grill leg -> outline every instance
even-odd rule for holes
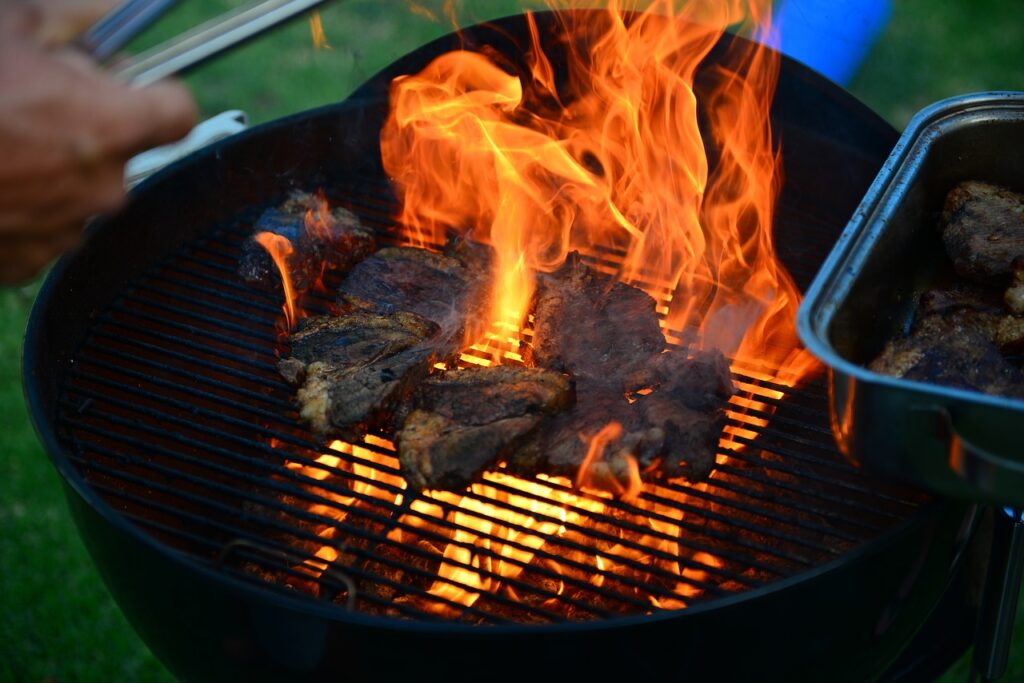
[[[1024,567],[1024,511],[1005,508],[1002,514],[996,514],[990,560],[981,605],[973,661],[974,677],[986,682],[997,679],[1005,673]]]

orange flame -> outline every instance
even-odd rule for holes
[[[611,421],[595,433],[589,440],[587,453],[577,472],[575,483],[577,488],[588,487],[601,491],[611,491],[627,502],[634,501],[642,489],[642,482],[637,461],[633,456],[627,453],[615,453],[609,458],[605,458],[605,451],[621,437],[623,430],[619,422]]]
[[[511,337],[524,334],[537,271],[554,271],[574,249],[657,299],[667,341],[721,348],[746,377],[792,386],[817,365],[798,345],[793,323],[800,294],[776,258],[770,230],[782,171],[767,117],[779,67],[779,55],[754,43],[731,41],[696,83],[700,65],[728,28],[740,22],[753,37],[768,37],[772,30],[767,0],[726,0],[688,4],[679,10],[671,0],[653,0],[645,13],[629,14],[614,0],[599,20],[576,24],[578,15],[564,14],[566,35],[587,34],[587,41],[567,41],[566,78],[557,80],[533,19],[526,72],[516,76],[478,52],[456,51],[440,56],[419,74],[397,78],[392,86],[390,115],[380,138],[383,162],[403,201],[400,220],[412,245],[437,247],[451,229],[491,245],[496,252],[494,297],[487,334],[463,352],[462,365],[523,361]],[[543,475],[529,481],[500,471],[487,473],[464,494],[444,491],[421,492],[405,509],[386,539],[426,549],[436,557],[436,577],[426,591],[437,600],[417,606],[452,617],[490,593],[520,600],[516,581],[534,569],[558,577],[546,590],[560,597],[587,585],[600,587],[626,579],[652,608],[679,609],[697,597],[725,561],[703,550],[686,555],[684,510],[711,503],[674,485],[642,484],[635,459],[605,454],[621,435],[621,426],[613,421],[589,437],[587,458],[574,480]],[[368,435],[365,446],[334,442],[332,448],[346,457],[324,454],[313,466],[289,464],[317,484],[333,466],[353,474],[351,496],[323,492],[331,505],[314,506],[317,513],[339,521],[375,500],[398,506],[407,492],[389,443]],[[740,382],[721,443],[723,451],[740,450],[768,421],[746,411],[769,412],[782,391]],[[321,573],[338,555],[334,527],[327,523],[320,534],[325,543],[305,566]],[[597,542],[589,532],[610,516],[629,523],[607,527],[613,538]],[[679,579],[661,591],[645,590],[656,569]],[[307,226],[330,214],[312,209]],[[691,488],[706,492],[715,480]],[[716,498],[728,497],[728,489],[715,489]]]
[[[526,74],[514,75],[482,53],[457,50],[440,56],[418,74],[396,78],[391,88],[391,111],[381,137],[382,160],[402,199],[400,223],[408,227],[408,241],[420,245],[443,243],[447,230],[456,230],[491,245],[496,253],[491,321],[504,329],[520,329],[530,306],[536,272],[556,269],[572,249],[593,257],[610,248],[623,256],[615,275],[668,303],[663,310],[668,341],[716,348],[791,385],[816,364],[798,345],[794,322],[800,294],[776,257],[770,227],[782,170],[767,118],[779,68],[779,54],[752,41],[730,41],[714,66],[699,73],[711,85],[699,103],[695,83],[701,63],[730,26],[738,22],[756,38],[771,37],[771,17],[767,0],[689,3],[680,10],[672,0],[654,0],[645,12],[630,15],[613,0],[600,21],[569,12],[562,15],[567,35],[588,34],[588,51],[572,40],[566,48],[567,85],[558,85],[532,16]],[[705,111],[710,140],[706,144],[697,118]]]
[[[318,50],[323,49],[332,49],[327,40],[319,11],[315,10],[310,13],[309,18],[311,37],[314,48]]]
[[[284,301],[283,308],[287,330],[293,329],[297,321],[296,292],[292,282],[288,261],[294,250],[290,241],[284,237],[270,232],[260,232],[253,237],[268,253],[277,267],[280,275],[284,292]]]

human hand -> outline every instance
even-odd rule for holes
[[[46,47],[58,47],[67,45],[97,21],[120,4],[120,0],[13,0],[12,5],[2,11],[9,26],[16,25],[19,32],[30,37]]]
[[[81,54],[48,51],[16,21],[0,22],[0,151],[0,284],[11,284],[31,278],[55,256],[77,243],[86,218],[117,209],[124,200],[123,171],[126,160],[140,151],[179,139],[191,129],[197,114],[190,93],[178,83],[163,83],[144,89],[135,89],[116,83]]]

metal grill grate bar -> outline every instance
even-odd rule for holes
[[[179,453],[109,430],[102,430],[93,425],[71,422],[75,428],[130,445],[135,448],[169,456],[199,467],[216,471],[223,475],[301,498],[310,502],[342,509],[329,499],[318,496],[302,488],[283,485],[278,481],[247,475],[223,466]],[[218,482],[192,475],[190,481],[201,483],[208,488],[300,518],[344,531],[384,545],[405,549],[403,545],[389,540],[385,535],[375,534],[332,518],[298,509],[257,494],[227,486]],[[482,553],[491,555],[492,559],[508,561],[556,580],[635,606],[647,607],[647,603],[630,596],[596,589],[589,584],[502,556],[493,551]],[[450,541],[445,537],[398,523],[377,514],[372,520],[395,528],[402,528],[416,534],[476,551],[471,544]],[[477,568],[470,564],[448,559],[446,563],[506,582],[526,592],[537,592],[537,587]],[[172,477],[180,476],[180,472],[172,468],[130,456],[131,462]],[[80,441],[81,445],[93,452],[122,460],[126,458],[125,452],[115,452],[95,442]],[[667,598],[675,597],[673,592],[638,582],[632,582],[634,588],[643,589]],[[593,613],[595,608],[561,595],[558,600]],[[691,582],[694,587],[720,593],[715,586],[701,582]],[[299,535],[310,541],[326,543],[322,538],[299,531]],[[472,591],[471,587],[450,579],[439,580]],[[305,483],[312,487],[323,488],[323,483],[309,478]],[[415,549],[414,554],[429,559],[438,559],[433,555]],[[131,425],[130,421],[108,418],[123,427]],[[525,550],[531,550],[513,541],[501,542]],[[282,526],[277,529],[296,533],[296,527]],[[591,570],[589,566],[576,563],[576,569]],[[391,562],[393,567],[405,569],[406,564]],[[192,502],[209,499],[183,496]],[[433,574],[420,570],[423,576],[432,578]],[[552,555],[548,558],[569,562]],[[359,516],[363,516],[361,511],[351,510]],[[219,522],[219,528],[230,528]],[[608,616],[608,612],[600,611],[601,615]],[[281,475],[290,470],[282,468]],[[111,476],[119,476],[115,469]],[[352,491],[344,495],[354,495]]]
[[[207,526],[222,532],[234,535],[233,539],[243,539],[272,550],[294,555],[301,560],[324,562],[311,555],[303,557],[295,552],[294,548],[276,543],[264,537],[228,526],[211,517],[194,514],[182,509],[170,507],[94,481],[92,485],[107,492],[111,495],[155,510],[168,512],[178,518],[192,522],[198,526]],[[408,585],[391,580],[386,577],[363,571],[357,567],[346,567],[346,571],[356,576],[385,584],[406,592],[413,592],[424,598],[493,622],[505,622],[509,620],[471,606],[467,607],[440,596],[433,596]],[[103,465],[79,455],[72,458],[83,468],[121,480],[145,486],[173,495],[175,490],[160,484],[154,485],[149,481]],[[307,540],[323,543],[324,539],[307,535]],[[218,552],[222,551],[226,543],[215,547]],[[364,553],[369,559],[377,559],[371,555]],[[449,582],[455,585],[460,585],[455,582]],[[312,580],[307,574],[306,579]],[[220,509],[221,514],[226,510]]]
[[[240,568],[241,557],[282,580],[319,581],[304,568],[328,566],[318,585],[336,598],[349,593],[343,575],[358,581],[360,607],[420,620],[436,620],[439,608],[476,622],[553,621],[651,611],[662,600],[705,601],[792,575],[843,554],[911,514],[921,500],[892,486],[880,486],[837,457],[825,411],[825,388],[820,382],[796,389],[761,379],[763,369],[732,366],[741,393],[731,411],[715,474],[702,486],[667,481],[647,486],[633,504],[574,487],[566,479],[536,480],[543,488],[519,489],[518,478],[485,480],[494,497],[477,488],[460,493],[462,504],[418,494],[393,483],[401,474],[393,451],[375,442],[358,443],[378,460],[326,448],[301,426],[289,389],[276,370],[281,294],[244,285],[236,274],[238,252],[259,213],[255,213],[211,232],[160,263],[100,316],[69,374],[61,406],[67,438],[81,451],[74,459],[106,497],[123,502],[128,518],[202,562],[249,582],[266,585],[268,580]],[[345,188],[343,202],[386,241],[396,239],[395,202],[386,183],[369,182]],[[435,582],[477,594],[480,588],[436,572],[441,563],[508,587],[508,591],[485,591],[470,607],[425,589]],[[311,313],[329,313],[333,296],[314,292],[306,295],[301,306]],[[592,583],[597,553],[627,571],[602,574],[603,586]],[[613,249],[595,249],[588,257],[606,271],[622,257]],[[308,549],[332,546],[345,558],[329,564]],[[504,576],[492,568],[499,561],[517,569],[518,575]],[[538,533],[537,523],[560,526],[559,534]],[[467,551],[469,555],[441,557],[444,546]],[[539,548],[525,542],[530,534],[544,538]],[[515,549],[523,555],[509,556],[499,548]],[[415,505],[426,500],[437,513]],[[547,511],[556,504],[564,519]]]
[[[370,505],[381,506],[383,502],[368,495],[305,477],[282,466],[274,467],[255,461],[250,457],[206,445],[209,451],[249,467],[262,466],[268,468],[268,473],[304,483],[313,487],[324,489],[341,496],[357,498]],[[203,447],[203,443],[175,434],[164,435],[159,429],[112,415],[103,415],[103,419],[116,423],[125,428],[132,428],[176,441],[187,447]],[[363,477],[334,468],[329,468],[335,473],[390,492],[396,495],[404,493],[402,489],[391,486],[383,482]],[[474,534],[489,537],[495,542],[516,547],[561,562],[566,562],[565,558],[545,551],[535,551],[514,541],[510,541],[473,530]],[[115,399],[100,392],[89,392],[85,389],[84,393],[93,401],[105,401],[126,409],[132,409],[135,404]],[[722,574],[727,578],[749,583],[748,579],[700,563],[690,562],[693,567]],[[178,459],[189,460],[189,457],[154,445],[141,442],[137,446],[148,448],[156,452],[158,448],[164,454]],[[631,543],[634,549],[643,550],[671,561],[678,561],[685,565],[688,561],[662,553],[657,553]],[[576,550],[587,551],[592,550],[583,545],[560,540],[556,544]],[[440,522],[430,517],[423,517],[424,520],[454,530],[464,528],[446,521]],[[503,525],[522,533],[532,533],[529,528],[509,522],[502,521]],[[612,542],[623,542],[623,539],[601,533],[601,540]],[[712,584],[692,582],[696,587],[708,590],[716,590]],[[539,513],[532,513],[532,516],[545,521],[561,521]],[[643,565],[627,562],[638,570],[649,570],[655,573],[659,572]],[[337,505],[328,499],[317,496],[315,502],[328,505]],[[441,501],[432,501],[451,511],[456,511],[456,507]],[[400,524],[396,525],[416,534],[422,534],[421,530]],[[124,441],[129,438],[113,431],[109,437]],[[579,531],[589,531],[582,527],[568,523],[562,523],[567,527]],[[470,513],[474,516],[487,521],[497,521],[482,514]],[[272,455],[279,456],[282,454],[266,446],[265,451]],[[678,577],[661,572],[664,580],[674,580]],[[520,508],[503,504],[502,507],[519,512],[524,512]],[[262,485],[267,485],[264,479],[255,476],[253,481]],[[206,461],[200,461],[194,464],[211,467],[216,466]],[[289,460],[300,460],[297,456],[288,453]],[[577,565],[577,569],[590,570],[586,565]],[[244,478],[244,474],[231,470],[234,475]],[[753,564],[752,558],[743,558],[749,564]],[[340,452],[330,451],[331,455],[342,455]],[[76,392],[84,392],[80,387],[76,387]],[[181,420],[173,419],[171,420],[181,425]],[[637,527],[637,531],[649,531]],[[445,542],[451,542],[446,539],[438,537]],[[290,489],[288,493],[298,493]],[[171,419],[165,415],[163,419]],[[310,464],[315,461],[307,460]],[[634,587],[641,587],[641,583]]]
[[[806,556],[783,552],[778,548],[744,538],[734,539],[726,534],[715,533],[698,525],[644,511],[620,502],[594,496],[594,500],[623,511],[658,518],[662,521],[725,541],[732,541],[743,548],[779,557],[786,561],[808,565],[812,562]],[[160,395],[159,402],[177,407],[181,411],[249,429],[260,429],[261,435],[311,451],[318,452],[318,446],[314,443],[281,431],[255,425],[250,422],[228,415],[214,413],[199,406]],[[203,425],[195,425],[188,421],[163,412],[153,415],[158,419],[174,423],[252,448],[251,439],[231,434]],[[150,398],[144,391],[91,375],[87,380],[129,393],[140,399]],[[681,539],[658,534],[650,529],[633,525],[623,520],[616,520],[616,525],[647,535],[658,537],[671,542],[686,542]],[[141,411],[139,404],[117,400],[94,391],[93,398],[101,398],[120,405],[125,409]],[[789,540],[776,529],[755,526],[754,531],[763,531],[766,535],[782,540]],[[540,502],[547,502],[542,498],[515,489],[507,488],[508,493],[534,498]],[[274,448],[266,444],[259,444],[259,450],[271,455],[278,454]],[[627,543],[613,536],[601,535],[600,540]],[[377,467],[391,474],[401,475],[398,469],[386,469]],[[596,530],[588,530],[588,536],[600,537]],[[715,552],[708,548],[694,548],[695,551]],[[642,546],[633,546],[637,551],[650,551]],[[728,518],[719,515],[718,520],[729,522]],[[662,559],[671,561],[676,558],[665,555]],[[797,540],[803,545],[808,544],[802,539]],[[374,483],[379,489],[384,487],[379,483]],[[679,505],[668,500],[669,505]],[[394,493],[400,493],[401,489],[395,489]],[[752,558],[744,558],[748,562],[752,562]],[[491,484],[498,488],[503,488],[497,484]],[[549,521],[560,521],[550,517]],[[553,488],[561,488],[548,483]]]

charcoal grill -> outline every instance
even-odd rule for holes
[[[382,476],[399,474],[388,464],[352,471],[356,455],[331,450],[300,427],[287,387],[275,371],[281,294],[254,290],[234,275],[240,246],[261,210],[282,201],[291,189],[324,189],[330,202],[352,209],[386,241],[396,237],[394,198],[380,168],[377,140],[392,77],[419,70],[434,56],[458,46],[490,45],[505,55],[521,54],[526,22],[514,16],[425,46],[378,74],[346,102],[267,124],[197,153],[141,185],[123,212],[93,225],[82,248],[60,260],[43,287],[29,325],[24,361],[26,392],[37,429],[66,486],[69,505],[97,565],[131,622],[170,669],[185,678],[424,677],[516,672],[543,680],[595,670],[606,676],[694,677],[861,680],[880,674],[908,642],[946,589],[970,534],[974,509],[873,479],[838,457],[828,425],[826,384],[819,380],[793,390],[739,372],[740,396],[762,404],[730,419],[738,450],[727,450],[707,488],[668,484],[645,492],[637,504],[609,500],[599,524],[569,540],[552,537],[534,556],[572,566],[564,552],[628,540],[637,516],[654,515],[683,529],[677,554],[645,549],[650,559],[673,560],[693,570],[686,609],[658,610],[654,601],[677,597],[667,586],[679,581],[645,560],[629,560],[652,577],[643,583],[610,574],[599,587],[579,575],[559,576],[541,561],[468,607],[425,592],[441,558],[423,545],[394,541],[388,533],[406,527],[409,508],[352,490],[355,481],[398,493]],[[785,60],[773,112],[788,174],[774,229],[782,258],[800,287],[807,285],[897,137],[891,128],[841,90],[792,61]],[[341,560],[319,563],[319,579],[308,571],[324,525],[336,526]],[[541,34],[551,41],[559,23],[540,13]],[[330,298],[312,296],[306,307],[325,311]],[[286,465],[295,462],[327,475],[317,479]],[[386,443],[371,439],[364,447],[387,455]],[[338,457],[338,465],[315,462],[323,453]],[[768,427],[751,427],[749,417],[766,418]],[[430,542],[432,531],[405,529]],[[346,507],[343,522],[325,512]],[[550,482],[551,491],[567,493],[567,485]],[[343,507],[337,495],[364,503]]]

